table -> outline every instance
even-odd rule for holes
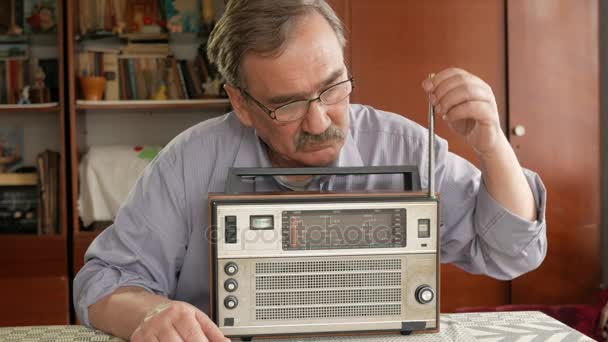
[[[530,312],[496,312],[476,313],[442,314],[440,326],[442,332],[435,334],[423,334],[407,336],[394,335],[372,336],[338,337],[327,337],[288,339],[273,339],[272,342],[293,342],[297,341],[318,342],[425,342],[429,341],[454,342],[482,341],[486,342],[495,341],[507,342],[508,341],[595,341],[590,338],[554,319],[540,312],[528,311]],[[102,342],[122,342],[123,340],[83,326],[44,326],[4,328],[0,328],[0,341],[6,341],[49,342],[53,341],[70,342],[85,342],[89,341]]]

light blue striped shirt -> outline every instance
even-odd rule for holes
[[[160,295],[191,303],[208,313],[209,291],[209,248],[205,235],[208,218],[207,195],[211,192],[223,192],[229,167],[270,167],[270,161],[254,130],[241,125],[234,112],[205,121],[183,132],[166,146],[140,177],[115,219],[115,223],[98,236],[86,252],[84,266],[74,280],[74,301],[77,314],[83,323],[89,325],[88,307],[120,286],[139,286]],[[510,279],[538,267],[544,258],[547,247],[545,217],[546,191],[538,175],[528,170],[524,170],[538,207],[538,221],[530,222],[514,215],[492,199],[486,190],[479,170],[462,158],[448,151],[448,143],[442,139],[436,139],[436,183],[442,199],[441,256],[442,263],[453,263],[471,273],[484,274],[500,279]],[[428,135],[425,128],[401,116],[360,105],[350,105],[350,132],[335,164],[342,166],[418,165],[422,188],[426,188]],[[319,190],[400,190],[403,186],[401,175],[376,175],[370,176],[326,177],[313,182],[308,188]],[[274,191],[283,189],[273,178],[261,179],[256,185],[258,191]]]

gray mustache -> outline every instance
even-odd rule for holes
[[[316,135],[312,135],[303,131],[298,137],[296,144],[296,150],[300,150],[304,146],[311,144],[321,144],[328,141],[336,140],[340,140],[344,139],[344,135],[342,131],[336,126],[332,124],[327,130],[320,134]]]

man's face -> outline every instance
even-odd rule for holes
[[[253,54],[246,55],[243,64],[248,93],[268,108],[272,110],[295,100],[312,99],[334,84],[347,80],[349,75],[345,66],[342,49],[331,27],[321,15],[314,13],[300,18],[294,29],[285,49],[279,57],[266,57]],[[349,101],[348,97],[340,102],[327,106],[317,101],[310,103],[308,112],[301,118],[288,122],[280,122],[272,119],[252,100],[240,95],[242,107],[236,109],[243,124],[256,128],[257,135],[270,147],[269,155],[274,166],[284,167],[317,166],[327,165],[336,160],[347,136],[349,122],[348,115]]]

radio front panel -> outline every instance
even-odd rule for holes
[[[240,257],[321,256],[342,255],[347,248],[349,253],[366,255],[380,253],[437,253],[437,234],[430,234],[431,226],[436,226],[437,210],[435,202],[424,201],[422,202],[390,202],[340,203],[340,208],[336,209],[336,203],[300,203],[278,204],[232,204],[218,205],[216,209],[217,217],[217,258]]]
[[[216,201],[212,204],[214,227],[211,235],[214,240],[212,262],[213,276],[213,318],[226,336],[243,336],[336,333],[360,331],[420,331],[438,329],[438,266],[437,201],[426,198],[406,200],[325,202],[317,200],[277,203],[272,200],[254,203],[243,201]]]

